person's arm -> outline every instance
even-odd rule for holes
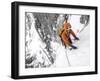
[[[76,37],[76,36],[72,29],[71,28],[70,32],[75,39]]]
[[[71,28],[71,32],[70,32],[75,39],[78,40],[80,39],[75,35],[75,34]]]

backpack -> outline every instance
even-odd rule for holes
[[[64,30],[64,28],[62,27],[58,29],[58,36],[59,34],[60,38]]]

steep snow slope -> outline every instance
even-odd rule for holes
[[[55,42],[52,42],[52,46],[54,47],[54,50],[56,54],[56,59],[54,63],[51,67],[63,67],[61,68],[65,67],[68,67],[70,65],[66,55],[67,53],[67,49],[63,48],[65,47],[60,44]]]
[[[79,38],[81,40],[77,41],[73,41],[73,44],[79,48],[75,50],[70,50],[67,48],[65,49],[63,45],[57,43],[56,45],[53,41],[52,46],[53,44],[55,51],[56,49],[56,55],[57,53],[56,58],[56,60],[53,66],[54,67],[61,67],[76,66],[84,66],[89,65],[90,59],[90,54],[89,56],[90,52],[90,46],[89,48],[90,44],[89,40],[90,41],[89,35],[90,35],[89,29],[90,29],[88,24],[87,27],[81,32],[80,33],[76,31],[79,30],[79,31],[85,26],[81,24],[79,24],[79,21],[80,16],[75,16],[75,14],[72,18],[71,16],[70,22],[72,26],[72,28],[75,32]],[[76,24],[77,22],[78,24]]]
[[[73,66],[78,66],[89,65],[90,57],[89,53],[90,55],[90,40],[89,36],[90,38],[89,34],[90,36],[89,31],[89,25],[84,29],[85,30],[80,33],[79,32],[79,36],[80,40],[75,42],[74,44],[79,48],[75,50],[70,50],[72,51],[68,50],[67,49],[68,58],[69,56],[70,64]]]
[[[89,59],[90,55],[89,56],[90,52],[90,37],[89,39],[90,35],[90,31],[88,30],[90,30],[90,26],[88,24],[87,26],[82,32],[78,33],[77,32],[77,36],[81,39],[78,41],[77,40],[74,44],[79,48],[76,50],[71,50],[73,51],[67,50],[67,52],[70,62],[70,64],[73,66],[80,66],[89,65],[90,57]],[[74,24],[72,24],[74,28],[75,28],[74,25],[75,25],[76,26],[77,29],[81,30],[81,29],[85,26],[81,27],[83,26],[81,24],[77,25],[76,23],[76,25],[75,24],[73,25]],[[71,17],[74,18],[76,17]],[[77,19],[79,18],[75,18]],[[77,21],[79,20],[75,20]],[[80,29],[79,27],[80,25]]]

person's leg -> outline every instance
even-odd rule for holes
[[[69,38],[67,42],[66,40],[66,45],[67,45],[73,48],[73,49],[77,49],[77,47],[73,45],[72,46],[72,42],[70,38]]]
[[[72,41],[70,37],[68,40],[72,45]]]
[[[68,46],[72,47],[72,43],[67,39],[65,41],[65,45]]]

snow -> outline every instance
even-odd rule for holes
[[[51,46],[55,48],[52,50],[55,50],[56,55],[56,59],[53,65],[51,66],[54,67],[68,67],[69,66],[68,61],[68,59],[66,57],[66,52],[68,51],[64,48],[65,47],[60,44],[55,42],[53,42],[52,41]]]
[[[81,15],[72,15],[70,19],[68,21],[71,25],[73,30],[75,33],[76,34],[84,27],[84,26],[85,25],[80,23],[80,19]]]

